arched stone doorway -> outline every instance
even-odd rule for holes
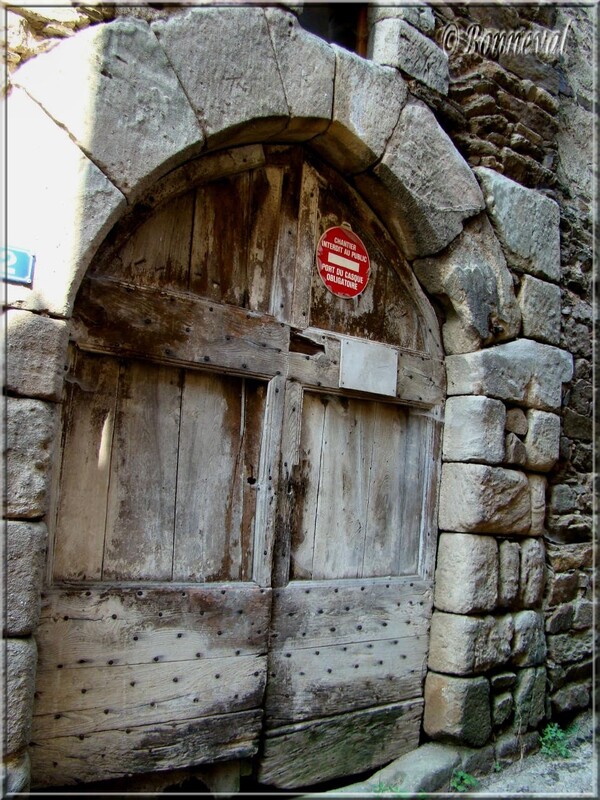
[[[189,86],[178,96],[171,65],[177,61],[172,52],[168,63],[150,27],[141,23],[119,22],[104,27],[105,31],[77,36],[81,50],[67,42],[23,73],[22,84],[28,94],[16,90],[11,107],[22,109],[11,130],[14,143],[20,126],[35,119],[48,149],[34,156],[50,174],[46,187],[33,201],[39,211],[50,214],[58,198],[62,203],[68,248],[60,231],[50,226],[40,232],[38,270],[33,289],[11,289],[9,301],[15,309],[32,311],[42,321],[48,313],[59,322],[54,360],[47,360],[43,368],[60,374],[64,356],[65,332],[82,278],[99,245],[121,216],[124,231],[132,229],[123,194],[130,203],[147,200],[146,192],[154,192],[156,202],[178,192],[170,182],[174,177],[185,188],[195,188],[207,160],[189,161],[189,156],[206,148],[214,150],[227,144],[272,140],[281,143],[310,141],[310,147],[351,181],[382,220],[389,232],[380,226],[384,238],[406,256],[425,255],[441,250],[461,229],[463,219],[479,211],[483,203],[477,183],[427,109],[419,103],[406,102],[406,90],[396,72],[366,62],[338,49],[329,47],[296,29],[293,17],[280,11],[263,12],[256,9],[230,9],[215,16],[212,10],[197,10],[179,19],[181,44],[188,36],[200,43],[211,25],[219,29],[225,18],[235,28],[257,37],[257,47],[251,50],[259,64],[247,70],[242,97],[233,114],[227,100],[227,76],[217,74],[221,84],[207,87]],[[427,410],[441,401],[441,350],[436,339],[436,320],[426,302],[420,304],[423,326],[412,343],[394,342],[399,365],[395,399]],[[336,329],[336,315],[323,308],[316,341],[300,332],[293,344],[292,328],[303,330],[302,318],[292,316],[303,304],[294,309],[294,299],[310,296],[309,283],[305,284],[306,294],[293,293],[288,309],[292,315],[282,325],[288,326],[287,363],[295,361],[303,365],[296,382],[304,381],[308,402],[301,411],[311,417],[321,413],[326,426],[324,409],[334,409],[340,392],[339,374],[333,373],[321,380],[307,377],[305,363],[337,360],[328,353],[327,332],[340,342],[345,335]],[[78,127],[78,121],[64,117],[50,82],[37,80],[49,67],[61,73],[63,58],[93,72],[99,85],[96,107],[112,136],[102,136],[98,130],[90,133]],[[157,97],[149,80],[142,98],[133,76],[150,51],[154,83],[159,78],[172,88],[180,107],[175,130],[167,135],[136,131],[136,116],[139,106],[171,103],[173,97]],[[253,379],[241,390],[241,395],[268,407],[268,396],[261,400],[261,384],[268,380],[274,395],[279,376],[253,368]],[[403,411],[405,422],[389,412],[390,402],[382,404],[381,419],[393,416],[392,426],[410,428],[409,419],[429,430],[437,426],[425,414]],[[357,389],[356,399],[340,410],[353,415],[353,424],[369,416],[375,400]],[[416,572],[431,579],[430,551],[420,549],[420,543],[413,552],[419,554],[411,568],[398,566],[396,578]],[[52,177],[51,158],[58,147],[74,181],[61,188],[58,174]],[[266,94],[264,106],[256,106],[254,99],[264,93],[264,74],[276,66],[280,82],[274,95]],[[134,86],[138,99],[130,106],[123,94],[111,95],[107,83],[116,79],[121,89]],[[131,55],[124,74],[107,69],[107,61],[117,66],[121,46]],[[431,159],[421,158],[414,145],[416,131],[427,138]],[[285,719],[273,726],[272,745],[290,733]],[[415,298],[416,284],[398,255],[389,257],[413,285],[411,297]],[[233,151],[223,154],[230,167],[221,165],[216,174],[226,174],[241,151]],[[420,520],[419,534],[431,529],[431,504]],[[354,335],[386,344],[385,331],[382,340],[359,326]],[[308,51],[316,65],[314,74],[301,71]],[[63,395],[55,380],[51,393],[42,399],[56,402]],[[105,61],[88,62],[84,56],[94,46]],[[239,375],[240,366],[216,362],[214,367]],[[185,367],[179,362],[177,376],[166,381],[181,387]],[[157,29],[160,44],[169,50],[169,33]],[[328,407],[321,403],[320,396],[329,390],[333,398]],[[284,566],[289,553],[275,553],[275,561]],[[224,39],[222,57],[235,61]],[[289,442],[290,447],[308,448],[300,433],[300,441]],[[440,175],[436,164],[445,156],[445,176]],[[161,177],[183,162],[183,168],[166,179]],[[292,90],[300,81],[305,93],[297,96]],[[379,753],[373,763],[380,763],[391,755]],[[185,84],[185,70],[181,65],[177,78]],[[193,122],[193,113],[203,121],[201,128]],[[149,356],[145,353],[125,353],[126,357]],[[277,412],[284,416],[292,399]],[[350,204],[353,213],[360,201],[354,198]],[[240,379],[236,377],[236,396],[240,396]],[[151,143],[151,153],[145,145],[135,149],[142,141]],[[343,438],[343,421],[335,430]],[[42,517],[49,520],[42,498]],[[78,695],[87,695],[87,687],[81,686]],[[405,309],[408,317],[415,312],[414,306]],[[343,578],[338,575],[329,575],[333,582]],[[394,265],[386,270],[388,275],[394,275]],[[160,371],[168,354],[162,353]],[[221,396],[225,390],[223,381],[218,388]],[[259,512],[267,523],[268,512]],[[322,80],[330,86],[323,92]],[[258,592],[265,588],[257,581]],[[69,130],[69,138],[59,126]],[[200,95],[206,104],[200,108]],[[293,540],[287,542],[293,552]],[[272,535],[271,546],[278,540]],[[175,356],[175,361],[189,362]],[[372,574],[368,578],[386,577]]]

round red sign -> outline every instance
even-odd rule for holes
[[[361,239],[347,227],[337,226],[325,231],[320,239],[317,250],[317,265],[320,276],[327,288],[336,296],[347,298],[357,297],[366,287],[369,279],[370,261],[366,248]]]

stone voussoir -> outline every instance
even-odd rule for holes
[[[444,252],[436,257],[415,261],[413,267],[418,278],[428,291],[438,296],[446,306],[446,321],[443,326],[442,332],[446,353],[452,354],[476,351],[483,345],[516,337],[520,329],[521,315],[515,298],[512,279],[499,243],[485,214],[481,214],[465,224],[463,232],[449,246]]]
[[[112,22],[87,28],[46,53],[28,62],[13,77],[14,83],[26,89],[57,122],[65,127],[73,138],[118,188],[131,199],[135,198],[157,178],[199,152],[204,144],[202,131],[175,73],[147,23],[134,19],[118,19]]]
[[[290,120],[285,131],[278,135],[278,140],[302,141],[323,132],[331,122],[333,110],[335,55],[333,48],[322,39],[307,32],[299,24],[294,14],[272,7],[265,7],[265,13],[290,114]]]
[[[380,162],[373,168],[373,172],[356,176],[355,181],[359,189],[369,195],[371,204],[380,214],[408,258],[423,257],[435,254],[447,245],[461,232],[464,220],[480,212],[484,206],[483,196],[472,171],[426,105],[419,101],[409,100],[390,139]]]
[[[497,234],[503,246],[509,266],[543,278],[558,282],[560,275],[560,211],[557,203],[535,190],[527,188],[489,168],[477,166],[474,170],[482,186],[488,210]]]
[[[9,306],[49,313],[57,317],[69,317],[80,281],[96,250],[126,208],[125,197],[67,135],[24,91],[14,88],[7,101],[8,123],[7,201],[11,212],[8,218],[8,240],[15,246],[26,244],[36,257],[32,287],[6,284],[6,298]],[[31,148],[31,130],[36,130],[39,146]],[[77,220],[77,225],[64,224],[66,220]]]
[[[514,470],[475,464],[445,463],[442,468],[439,508],[439,526],[442,531],[523,535],[529,532],[531,525],[531,500],[528,480],[524,473]]]
[[[371,29],[368,48],[369,57],[377,63],[397,68],[443,95],[447,95],[449,83],[448,56],[440,47],[402,18],[384,18],[376,22]]]
[[[332,121],[326,132],[311,141],[310,146],[343,173],[357,173],[363,171],[380,159],[397,123],[408,96],[407,86],[396,70],[372,63],[334,44],[336,64],[334,98]]]
[[[260,7],[197,7],[152,23],[152,28],[165,52],[201,125],[210,149],[225,144],[239,144],[260,141],[281,133],[289,122],[289,108],[264,11]]]
[[[571,380],[573,372],[573,358],[571,354],[556,347],[525,339],[513,341],[487,348],[478,352],[447,356],[446,363],[449,395],[462,395],[469,394],[489,396],[541,410],[555,411],[561,408],[562,384]]]

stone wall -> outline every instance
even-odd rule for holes
[[[430,738],[481,747],[493,741],[499,761],[537,745],[537,729],[549,718],[560,718],[590,704],[592,633],[592,319],[591,296],[592,234],[592,57],[594,9],[428,6],[371,8],[370,58],[401,71],[413,95],[394,134],[383,142],[372,174],[356,181],[364,191],[394,170],[394,190],[409,184],[415,171],[409,159],[404,175],[402,158],[415,151],[425,121],[432,131],[435,120],[414,98],[427,103],[477,176],[486,204],[444,251],[412,262],[416,275],[439,306],[447,359],[448,383],[439,522],[440,532],[424,728]],[[67,328],[61,305],[10,310],[23,342],[44,342],[47,352],[30,347],[29,371],[12,375],[9,349],[7,455],[9,482],[7,576],[11,601],[6,623],[9,746],[5,763],[9,791],[25,789],[28,779],[28,743],[36,658],[34,637],[46,547],[45,515]],[[125,14],[151,19],[178,12],[171,8],[59,7],[41,9],[15,8],[8,12],[8,54],[11,69],[85,28]],[[523,25],[561,29],[572,20],[564,57],[553,64],[536,59],[472,57],[457,52],[448,57],[440,45],[447,22],[514,28]],[[99,171],[89,191],[89,212],[96,225],[80,248],[93,249],[107,233],[126,201]],[[81,172],[84,155],[37,107],[31,111],[39,128]],[[61,171],[46,162],[43,168],[57,184]],[[416,181],[410,197],[423,201]],[[415,252],[431,252],[424,238]],[[71,247],[82,271],[84,258]],[[415,210],[425,218],[426,203]]]
[[[502,252],[498,254],[485,219],[478,230],[478,247],[455,241],[443,256],[414,264],[418,278],[442,305],[450,395],[446,408],[438,565],[424,729],[432,738],[479,745],[494,738],[497,759],[538,743],[534,731],[546,718],[563,718],[590,704],[592,633],[592,330],[591,283],[592,251],[592,100],[595,9],[542,6],[461,6],[456,4],[410,7],[400,5],[371,10],[371,57],[402,70],[412,93],[426,101],[480,180],[487,203],[487,213]],[[551,404],[514,386],[514,365],[536,341],[574,354],[574,370],[564,367],[562,397],[558,385]],[[476,24],[479,32],[529,30],[564,43],[564,53],[542,54],[467,52],[468,32]],[[485,315],[493,314],[502,339],[524,337],[511,345],[483,350],[470,356],[455,355],[489,346],[493,340],[485,326]],[[529,483],[533,527],[526,531],[525,484]],[[457,283],[467,260],[471,270],[471,285]],[[456,497],[468,498],[469,514],[458,514]],[[518,308],[516,315],[510,289],[514,287]],[[507,265],[511,279],[499,277]]]

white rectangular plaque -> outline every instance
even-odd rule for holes
[[[341,355],[339,387],[348,389],[395,397],[396,393],[398,364],[398,352],[395,348],[379,343],[341,337]]]

